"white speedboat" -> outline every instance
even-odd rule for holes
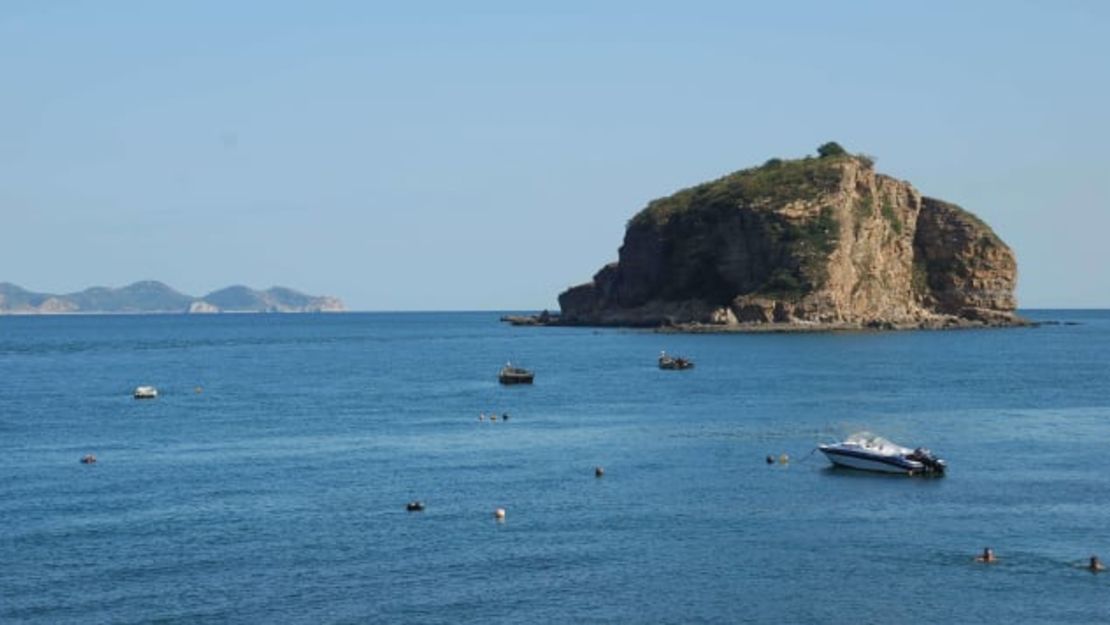
[[[936,457],[928,449],[921,447],[912,449],[898,445],[880,436],[867,432],[859,432],[838,443],[823,444],[818,447],[834,465],[877,472],[908,474],[944,474],[946,467],[945,461]]]

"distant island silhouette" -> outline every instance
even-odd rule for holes
[[[284,287],[274,287],[264,290],[257,290],[241,285],[231,286],[214,291],[200,298],[182,293],[159,281],[141,281],[120,288],[94,287],[68,294],[56,294],[32,292],[10,283],[0,283],[0,314],[78,314],[113,313],[188,314],[249,312],[254,313],[295,313],[344,312],[346,308],[340,299],[329,296],[312,296]]]

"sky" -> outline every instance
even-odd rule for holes
[[[1020,304],[1023,308],[1110,306],[1110,3],[1096,1],[858,2],[525,2],[123,2],[6,0],[0,10],[0,278],[36,291],[63,292],[156,278],[194,296],[231,284],[280,285],[341,297],[355,310],[555,309],[557,294],[615,259],[626,221],[650,199],[776,157],[801,157],[829,139],[876,157],[878,169],[979,214],[1017,252]]]

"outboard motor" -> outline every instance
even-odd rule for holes
[[[946,465],[944,460],[937,458],[928,448],[920,447],[915,449],[912,453],[907,456],[910,459],[921,463],[925,467],[926,471],[941,474],[945,473]]]

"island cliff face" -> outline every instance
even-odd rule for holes
[[[947,327],[973,325],[1015,325],[1024,323],[1015,313],[1016,260],[1011,250],[986,224],[959,206],[923,196],[908,183],[875,172],[871,158],[849,155],[833,144],[832,154],[792,161],[771,160],[761,167],[740,171],[652,202],[629,221],[618,261],[602,268],[589,283],[570,288],[559,296],[561,314],[558,323],[571,325],[682,326],[721,328]]]

